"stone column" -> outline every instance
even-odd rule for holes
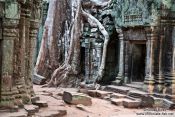
[[[5,14],[3,20],[3,31],[2,50],[2,66],[0,66],[2,70],[1,83],[1,95],[0,106],[3,107],[3,106],[8,107],[13,107],[14,105],[14,101],[16,97],[14,96],[17,92],[17,90],[15,86],[15,71],[18,70],[18,69],[14,61],[16,60],[15,49],[16,49],[15,42],[18,41],[19,35],[19,30],[18,28],[19,20],[18,3],[14,0],[13,2],[9,2],[8,5],[8,7],[3,7],[5,8],[4,11]]]
[[[129,62],[129,41],[124,41],[125,46],[125,50],[123,51],[125,51],[124,56],[124,82],[125,84],[129,82],[128,75],[129,74],[128,71],[129,73],[128,68],[129,64],[128,66]]]
[[[173,101],[174,103],[175,101],[175,35],[174,37],[175,31],[175,21],[174,19],[174,23],[170,24],[173,26],[168,26],[168,28],[166,30],[165,36],[166,40],[165,53],[164,52],[165,56],[164,55],[166,64],[164,65],[165,69],[164,68],[165,84],[165,90],[164,90],[167,95],[166,98],[167,98]]]
[[[124,40],[122,39],[124,39],[122,30],[121,29],[117,29],[117,31],[119,35],[120,46],[119,59],[119,63],[118,61],[119,65],[119,71],[117,75],[115,82],[114,80],[113,83],[115,85],[121,85],[124,81]]]
[[[102,43],[98,43],[96,46],[97,50],[96,48],[97,52],[97,58],[98,70],[101,64],[102,52],[102,46],[103,44]]]
[[[155,82],[153,73],[154,71],[154,46],[155,40],[157,37],[155,29],[155,27],[149,27],[146,29],[147,33],[147,40],[146,47],[147,45],[146,50],[146,60],[145,73],[145,77],[143,90],[151,93],[153,92],[154,84]]]
[[[32,6],[31,11],[29,15],[31,15],[30,19],[29,20],[29,26],[27,32],[28,33],[27,38],[28,43],[26,43],[26,57],[27,55],[26,64],[26,72],[27,70],[26,82],[28,93],[32,96],[34,96],[33,86],[32,84],[32,80],[34,72],[34,64],[36,48],[37,36],[38,31],[41,20],[40,22],[41,15],[40,12],[42,9],[41,4],[42,6],[42,0],[33,0],[33,3],[31,3]]]
[[[159,39],[158,44],[158,52],[157,59],[158,57],[157,61],[158,65],[157,66],[157,72],[158,72],[155,76],[155,83],[154,92],[161,93],[163,93],[164,83],[164,78],[162,68],[162,47],[164,46],[162,46],[164,38],[165,38],[164,34],[162,34]]]
[[[89,82],[88,81],[90,78],[90,46],[89,39],[85,39],[85,82]]]

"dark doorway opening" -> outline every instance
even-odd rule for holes
[[[101,81],[100,83],[103,84],[110,84],[112,80],[113,81],[114,81],[116,77],[116,75],[118,72],[118,63],[119,45],[118,34],[115,29],[114,31],[113,29],[113,32],[111,36],[110,35],[110,39],[107,50],[107,54],[106,63],[104,76]]]
[[[3,28],[2,23],[3,25],[2,20],[2,18],[0,18],[0,102],[1,100],[1,89],[2,85],[1,87],[2,83],[2,59],[3,54],[2,51],[3,53],[2,49],[4,48],[2,48],[3,34]]]
[[[145,67],[146,51],[146,46],[145,42],[141,43],[133,42],[131,44],[131,50],[132,48],[131,52],[130,69],[130,83],[135,82],[142,82],[144,81],[145,73]]]
[[[82,74],[85,78],[85,47],[81,47],[81,52],[80,50],[81,54],[81,61],[80,59],[81,71]]]

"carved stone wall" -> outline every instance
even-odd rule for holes
[[[39,27],[40,19],[40,13],[42,6],[42,0],[27,0],[23,1],[23,0],[18,1],[15,0],[11,1],[5,1],[3,2],[4,6],[0,5],[0,9],[4,9],[4,17],[2,17],[3,21],[3,31],[2,48],[3,52],[2,65],[0,69],[2,69],[1,82],[2,86],[1,87],[0,104],[1,106],[12,107],[19,104],[16,102],[20,102],[20,100],[24,103],[29,103],[31,97],[35,95],[34,94],[31,79],[32,81],[33,63],[34,53],[36,46],[36,41],[37,31]]]

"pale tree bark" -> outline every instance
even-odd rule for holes
[[[70,21],[72,25],[70,25],[65,29],[69,29],[69,31],[66,31],[59,30],[60,32],[64,32],[63,37],[64,38],[70,41],[70,44],[68,48],[68,53],[64,62],[62,65],[54,69],[53,73],[49,82],[45,85],[43,86],[61,86],[65,87],[70,86],[70,87],[77,86],[79,81],[80,81],[79,74],[80,76],[80,46],[80,40],[82,35],[83,23],[84,19],[86,19],[90,25],[95,26],[93,25],[97,26],[104,37],[104,42],[102,59],[100,67],[98,73],[98,79],[102,78],[104,74],[104,71],[106,63],[107,48],[109,40],[109,35],[102,24],[93,16],[89,13],[85,12],[82,8],[83,1],[79,0],[78,0],[71,2],[71,6],[72,4],[71,11],[72,9],[71,16],[72,20]],[[54,38],[55,34],[51,33],[50,35],[49,30],[50,27],[53,31],[53,28],[51,27],[55,27],[61,24],[54,22],[56,15],[54,15],[54,13],[56,14],[53,6],[56,5],[55,1],[57,1],[58,0],[56,0],[50,1],[49,11],[52,13],[52,19],[48,25],[46,22],[46,27],[42,42],[42,44],[38,59],[36,66],[36,72],[38,73],[39,70],[44,70],[39,67],[38,67],[42,61],[47,60],[42,57],[47,57],[47,53],[48,52],[50,57],[49,59],[54,58],[54,54],[51,53],[57,53],[55,52],[59,50],[52,50],[53,47],[55,47],[51,45],[54,44],[56,39],[58,40],[61,38]],[[90,5],[96,6],[100,6],[105,7],[111,3],[111,0],[110,1],[103,3],[96,1],[90,1]],[[46,51],[42,51],[46,48],[45,47],[48,42],[46,41],[51,41],[48,45],[49,47],[48,51]],[[69,33],[70,31],[70,38],[68,33]],[[46,39],[44,38],[48,38],[48,40]],[[60,11],[55,11],[57,12],[59,12]]]
[[[44,29],[43,38],[41,44],[41,46],[37,60],[35,68],[35,72],[40,75],[47,77],[45,78],[50,78],[54,70],[60,66],[61,63],[62,65],[60,58],[61,60],[61,53],[62,49],[57,46],[60,44],[60,40],[64,34],[63,33],[64,27],[65,21],[70,19],[69,16],[69,12],[66,10],[69,10],[68,4],[69,5],[68,0],[61,1],[59,0],[51,0],[49,6],[48,15],[46,20]],[[68,22],[70,21],[66,21]],[[61,4],[63,5],[60,5]]]

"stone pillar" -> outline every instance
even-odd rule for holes
[[[119,59],[119,63],[118,61],[119,65],[119,71],[117,75],[115,82],[114,80],[113,83],[115,85],[121,85],[124,81],[124,40],[123,33],[121,29],[117,29],[117,31],[119,35],[120,46]]]
[[[164,68],[165,84],[165,88],[164,93],[168,95],[165,97],[173,101],[174,103],[175,101],[175,35],[174,37],[175,31],[175,23],[170,24],[174,26],[171,26],[169,25],[166,30],[165,35],[166,44],[165,49],[165,54],[164,52],[165,56],[164,55],[166,64],[164,65],[165,69]]]
[[[88,82],[90,78],[90,46],[89,39],[85,39],[85,82]]]
[[[129,67],[128,69],[129,64],[128,66],[129,62],[129,41],[124,41],[125,48],[124,51],[125,51],[124,56],[124,81],[125,85],[127,83],[129,83],[129,78],[128,80],[129,75],[128,77],[129,73],[128,74],[129,70],[128,72]]]
[[[25,78],[24,80],[25,76],[25,40],[26,30],[25,32],[26,28],[26,6],[23,5],[25,4],[21,4],[20,9],[21,7],[20,11],[21,9],[19,24],[19,39],[15,41],[16,50],[15,48],[14,52],[15,50],[16,60],[14,61],[16,65],[15,66],[19,69],[15,70],[15,84],[19,91],[19,93],[15,96],[18,97],[22,97],[27,94],[26,89],[25,82]]]
[[[32,84],[32,80],[34,72],[34,64],[36,48],[37,36],[38,31],[41,20],[40,22],[41,15],[42,16],[40,11],[42,10],[42,0],[33,0],[33,3],[32,3],[28,6],[32,5],[31,9],[30,7],[31,12],[29,12],[30,18],[28,21],[29,21],[29,28],[27,25],[27,29],[28,28],[26,33],[28,34],[26,38],[28,43],[26,43],[26,57],[27,55],[26,62],[26,84],[28,92],[31,96],[34,96],[33,86]]]
[[[153,92],[154,84],[155,82],[153,73],[154,71],[154,47],[155,39],[157,38],[156,31],[155,27],[149,27],[146,29],[147,33],[147,40],[146,47],[147,45],[146,50],[146,60],[145,73],[145,77],[143,90],[151,93]]]
[[[14,61],[17,59],[16,55],[14,54],[15,52],[16,47],[15,45],[15,41],[18,41],[19,35],[19,30],[18,28],[19,20],[18,3],[14,0],[13,2],[9,2],[5,8],[4,11],[5,14],[3,20],[3,31],[2,50],[2,66],[0,66],[2,70],[1,87],[1,95],[0,106],[11,107],[15,106],[14,105],[15,96],[14,96],[17,92],[17,90],[15,86],[15,71],[18,70],[18,69]]]
[[[162,47],[164,46],[162,46],[164,38],[165,38],[164,34],[161,34],[161,35],[157,44],[158,48],[158,52],[157,59],[158,57],[157,62],[158,64],[156,70],[157,68],[157,74],[155,76],[155,83],[154,92],[159,93],[163,93],[164,83],[163,69],[162,71],[163,67],[162,69]]]
[[[102,43],[98,43],[96,46],[97,54],[97,58],[98,70],[100,66],[101,65],[102,51],[102,46],[103,44]]]

